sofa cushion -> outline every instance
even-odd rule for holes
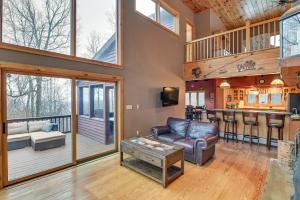
[[[180,139],[175,141],[174,144],[180,145],[184,147],[184,150],[185,152],[193,154],[194,150],[194,148],[195,140],[193,139],[187,138],[183,138],[185,139]]]
[[[62,133],[57,131],[52,131],[54,132],[35,132],[29,133],[31,137],[31,141],[35,143],[39,143],[51,141],[55,140],[64,139],[65,139],[65,134]]]
[[[30,135],[28,133],[25,133],[21,134],[9,135],[7,136],[7,140],[8,142],[12,142],[23,141],[30,140]]]
[[[201,122],[195,121],[191,121],[187,129],[187,136],[191,138],[198,138],[203,137],[209,134],[213,135],[217,135],[218,133],[218,129],[217,125],[213,123]]]
[[[43,125],[51,122],[48,120],[44,120],[42,121],[30,121],[28,124],[29,133],[33,132],[37,132],[41,131],[43,126],[45,126]]]
[[[184,137],[181,136],[176,134],[162,134],[164,135],[160,135],[159,134],[158,139],[164,142],[171,143],[173,143],[177,140],[184,138]]]
[[[8,123],[8,135],[22,134],[27,133],[28,133],[27,124],[27,122],[18,122],[14,123]]]
[[[50,132],[52,130],[53,124],[51,123],[45,123],[42,128],[41,131],[46,132]]]
[[[186,131],[189,124],[189,121],[184,119],[174,118],[168,118],[167,123],[168,127],[169,125],[170,131],[171,133],[179,135],[183,137],[187,136],[186,135]]]

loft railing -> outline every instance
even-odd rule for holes
[[[30,123],[28,122],[40,121],[44,121],[48,120],[52,123],[57,123],[58,125],[58,130],[63,133],[66,133],[71,132],[72,123],[71,116],[72,115],[64,115],[60,116],[56,116],[42,117],[31,118],[15,119],[11,119],[7,120],[7,123],[25,122]]]
[[[246,26],[235,29],[228,31],[216,34],[189,42],[185,44],[185,59],[186,63],[216,58],[224,57],[237,54],[255,51],[277,47],[279,46],[279,33],[280,31],[278,18],[265,21],[259,23],[251,24],[247,21]]]

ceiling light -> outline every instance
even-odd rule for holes
[[[228,81],[227,80],[223,80],[221,84],[220,83],[220,88],[230,88],[230,85]]]

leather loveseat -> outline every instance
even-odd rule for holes
[[[163,142],[175,144],[179,145],[184,146],[185,160],[201,165],[213,157],[215,153],[215,144],[217,143],[219,130],[215,124],[211,123],[202,122],[196,121],[191,121],[183,119],[173,118],[169,117],[167,121],[167,126],[156,126],[151,129],[151,133],[153,137]]]

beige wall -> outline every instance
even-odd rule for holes
[[[123,51],[124,55],[124,69],[122,70],[69,61],[47,57],[5,50],[0,50],[0,61],[7,61],[61,68],[120,75],[124,76],[124,104],[134,105],[139,104],[141,109],[125,110],[124,115],[125,137],[135,136],[138,129],[142,135],[147,135],[152,126],[165,123],[167,117],[171,116],[180,117],[184,117],[184,95],[185,83],[183,79],[184,44],[185,38],[185,19],[186,17],[193,21],[194,15],[180,0],[166,0],[167,3],[181,13],[180,18],[180,35],[179,37],[163,29],[158,25],[153,23],[137,14],[134,10],[134,0],[124,0],[124,47]],[[160,96],[160,92],[163,86],[169,86],[180,87],[180,96],[179,105],[166,108],[161,107]]]
[[[204,11],[196,14],[194,19],[196,28],[196,34],[197,38],[200,38],[205,37],[211,35],[215,32],[225,31],[226,29],[226,28],[222,22],[216,14],[212,9],[208,9]]]

